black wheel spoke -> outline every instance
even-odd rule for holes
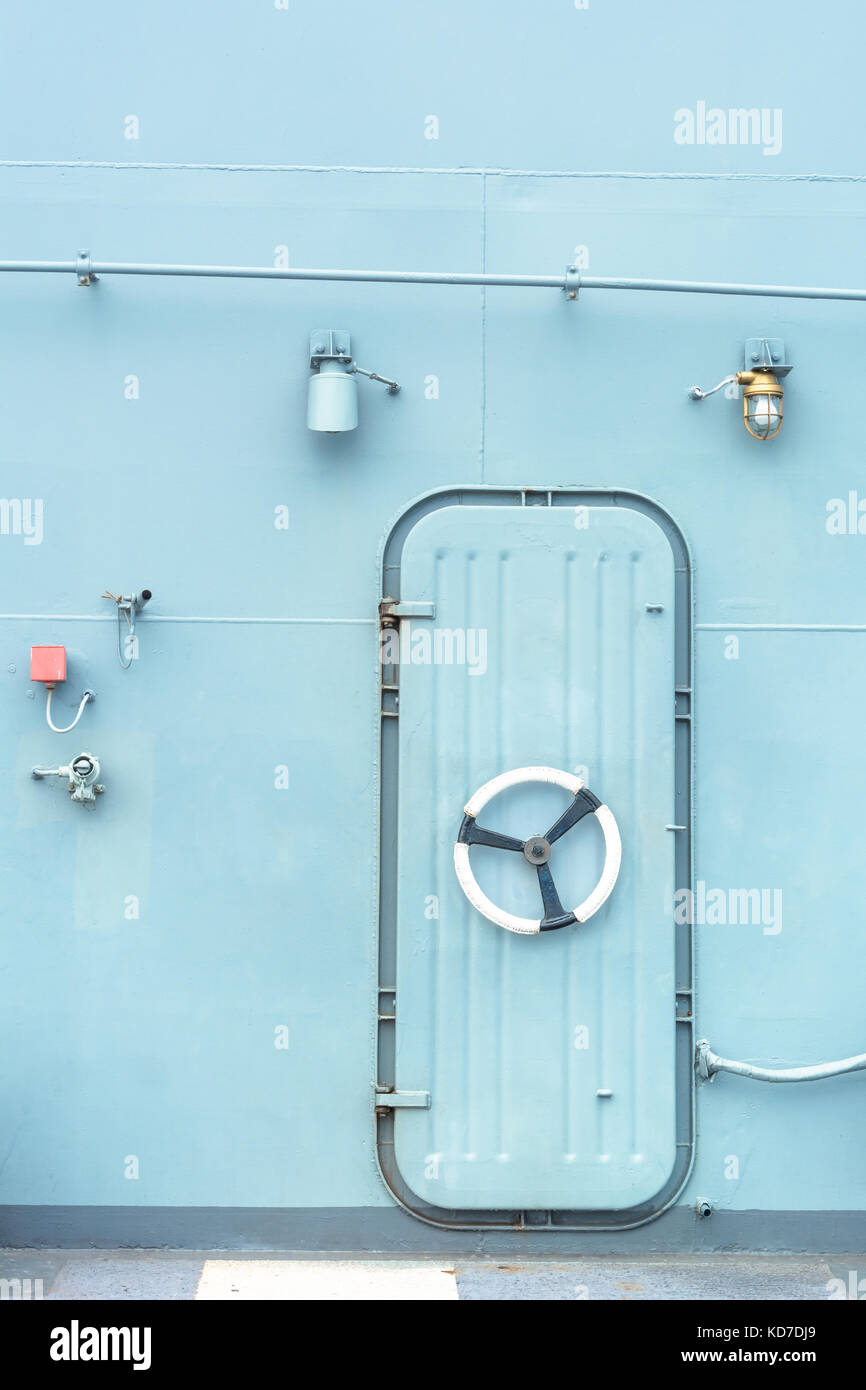
[[[602,804],[596,796],[586,788],[581,788],[575,795],[572,802],[547,833],[544,837],[551,845],[587,815],[593,812]]]
[[[561,917],[564,913],[564,909],[555,886],[548,863],[536,865],[539,884],[545,912],[545,920]]]
[[[553,930],[571,924],[576,920],[573,913],[563,907],[553,880],[549,865],[545,863],[536,866],[544,906],[545,914],[540,925],[540,931]]]
[[[458,836],[458,841],[469,845],[478,844],[500,849],[517,852],[523,852],[525,842],[510,836],[486,829],[476,824],[474,817],[466,815],[461,826]]]

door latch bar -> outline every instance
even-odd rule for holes
[[[418,1108],[429,1109],[431,1105],[431,1099],[429,1091],[402,1091],[390,1090],[376,1086],[375,1099],[376,1108]]]

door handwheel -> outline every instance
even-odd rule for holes
[[[501,774],[480,787],[466,804],[464,817],[454,848],[454,863],[458,879],[469,902],[493,923],[513,932],[533,934],[587,921],[605,902],[616,883],[621,863],[621,840],[615,818],[609,808],[598,799],[578,777],[554,768],[536,766],[521,768]],[[544,836],[533,836],[525,841],[485,829],[477,824],[476,816],[496,795],[515,785],[535,781],[559,785],[573,794],[573,801]],[[469,850],[474,843],[523,854],[525,860],[536,869],[544,910],[543,918],[532,919],[516,916],[495,905],[482,891],[471,868]],[[603,831],[605,846],[605,859],[599,881],[584,901],[572,910],[565,909],[560,901],[548,863],[553,844],[589,813],[595,815]]]

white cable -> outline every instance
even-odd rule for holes
[[[123,670],[128,670],[132,664],[132,657],[125,662],[123,652],[123,636],[121,624],[121,610],[120,603],[118,600],[117,615],[117,653],[119,662]],[[124,615],[127,623],[127,633],[129,633],[132,629],[129,613],[125,611]]]
[[[718,1072],[727,1072],[766,1082],[787,1083],[823,1079],[843,1074],[866,1069],[866,1054],[860,1054],[837,1061],[790,1068],[767,1068],[745,1062],[736,1061],[719,1056],[713,1052],[707,1040],[703,1039],[697,1043],[697,1064],[700,1075],[705,1079],[711,1079]]]
[[[696,385],[690,388],[688,393],[690,398],[698,400],[705,399],[711,396],[726,386],[736,381],[736,374],[725,377],[717,386],[708,390],[704,390]]]
[[[85,706],[92,698],[92,694],[89,690],[84,694],[73,722],[64,728],[59,728],[52,722],[51,715],[51,705],[53,689],[49,688],[47,691],[46,714],[47,723],[51,730],[58,733],[65,733],[73,730],[79,721]]]

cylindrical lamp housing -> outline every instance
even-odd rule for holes
[[[354,377],[342,362],[325,360],[320,363],[319,370],[310,376],[308,388],[307,427],[316,432],[339,433],[354,430],[358,424],[357,403],[357,385]]]

